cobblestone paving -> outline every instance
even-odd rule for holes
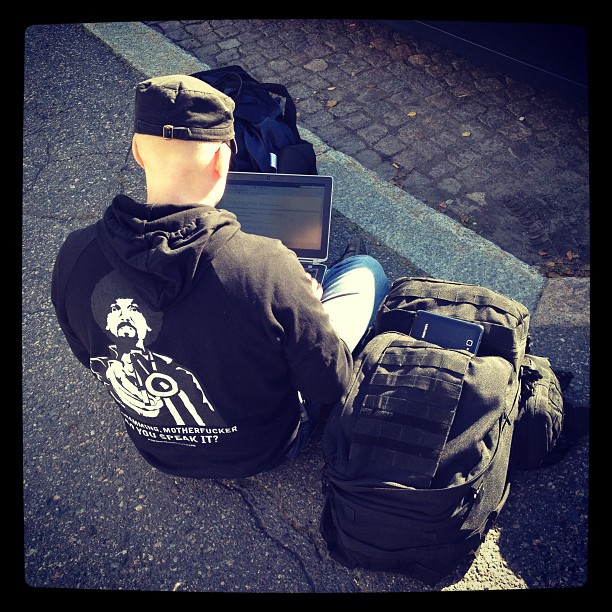
[[[590,276],[589,127],[587,111],[536,87],[482,67],[450,51],[373,21],[353,20],[290,19],[286,20],[198,20],[146,22],[212,68],[238,63],[258,80],[284,83],[297,103],[299,125],[439,212],[449,216],[549,276]]]

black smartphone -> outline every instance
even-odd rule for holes
[[[476,355],[484,330],[483,326],[473,322],[418,309],[409,335],[414,338],[424,340],[444,348],[464,349]]]

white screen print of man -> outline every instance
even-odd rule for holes
[[[92,294],[92,311],[99,326],[110,336],[114,343],[109,345],[109,355],[92,358],[90,362],[92,371],[109,389],[112,396],[125,408],[130,409],[142,416],[157,418],[161,423],[169,421],[163,418],[163,411],[167,411],[176,425],[184,425],[189,422],[199,425],[224,425],[213,409],[196,377],[186,369],[175,363],[172,358],[146,350],[146,344],[154,341],[161,326],[163,315],[147,307],[145,300],[140,300],[136,297],[134,288],[128,286],[117,273],[111,273],[100,281]]]

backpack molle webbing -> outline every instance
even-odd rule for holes
[[[403,484],[426,489],[434,477],[454,419],[470,357],[469,353],[434,350],[418,350],[431,345],[408,338],[397,338],[389,334],[382,334],[375,339],[380,351],[373,347],[369,354],[378,364],[360,406],[359,417],[354,424],[351,448],[346,467],[348,474],[384,478],[390,464],[396,473],[403,473]],[[375,474],[371,470],[385,466]]]
[[[480,355],[498,355],[507,359],[518,368],[529,345],[529,312],[524,305],[506,296],[482,286],[421,277],[402,277],[393,282],[387,297],[377,313],[375,321],[375,333],[389,330],[403,331],[408,334],[417,310],[425,310],[481,324],[485,328],[479,351]]]

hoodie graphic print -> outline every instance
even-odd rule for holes
[[[122,406],[124,419],[131,432],[153,441],[192,445],[216,443],[219,439],[219,434],[236,432],[236,427],[228,427],[212,405],[195,375],[175,361],[172,357],[155,353],[146,347],[157,337],[164,316],[148,308],[122,280],[115,271],[99,281],[92,295],[91,304],[94,317],[98,323],[115,341],[108,346],[108,353],[90,358],[90,368],[99,381],[105,385],[113,398]]]

